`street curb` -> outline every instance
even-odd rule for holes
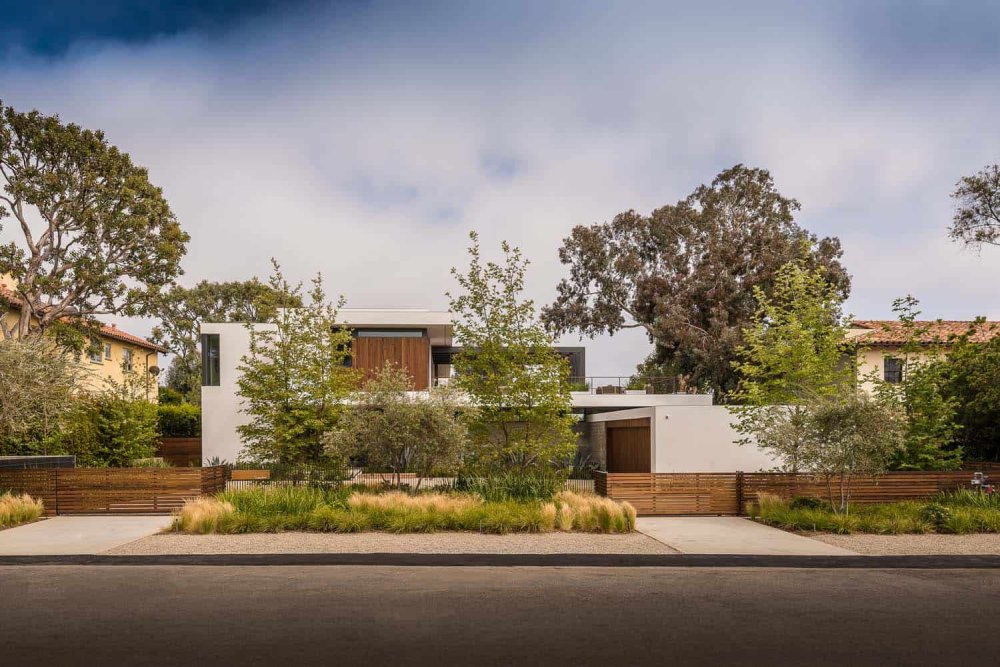
[[[647,567],[865,569],[1000,569],[1000,555],[852,556],[699,555],[691,554],[438,554],[412,553],[304,553],[297,554],[129,555],[64,555],[0,556],[0,566],[307,566],[403,566],[426,567],[593,567],[616,568]]]

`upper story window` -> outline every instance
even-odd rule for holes
[[[124,348],[122,352],[122,363],[125,369],[132,370],[133,366],[133,351],[128,348]]]
[[[97,363],[99,364],[103,362],[103,348],[100,342],[96,339],[91,341],[88,351],[89,361],[92,363]]]
[[[104,343],[104,357],[107,361],[112,359],[112,345],[109,343]]]
[[[355,336],[359,338],[422,338],[425,334],[424,329],[386,329],[382,330],[374,329],[360,329],[355,331]]]
[[[904,364],[902,359],[891,357],[885,357],[883,363],[884,367],[883,378],[885,382],[892,383],[898,383],[902,382],[903,376],[903,368]]]
[[[220,386],[220,338],[219,334],[201,334],[201,341],[202,367],[202,386]]]

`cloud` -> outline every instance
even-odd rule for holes
[[[770,168],[782,192],[803,202],[800,223],[820,234],[841,236],[855,281],[849,309],[863,317],[888,317],[891,298],[913,292],[929,317],[1000,316],[1000,256],[966,253],[946,240],[954,180],[1000,158],[1000,129],[993,120],[1000,95],[989,68],[967,66],[996,56],[985,47],[950,55],[936,67],[898,66],[870,45],[877,35],[855,29],[872,18],[867,10],[805,12],[796,4],[707,9],[569,4],[424,6],[375,2],[367,5],[276,7],[221,30],[189,29],[144,41],[107,39],[58,56],[11,55],[0,70],[5,103],[61,114],[64,119],[99,128],[150,170],[192,238],[185,264],[187,281],[263,276],[273,255],[298,279],[321,269],[332,291],[345,293],[352,307],[445,307],[450,267],[464,264],[467,231],[478,229],[488,250],[507,238],[530,257],[529,293],[540,303],[549,301],[563,272],[555,252],[573,225],[604,221],[628,207],[643,211],[674,202],[736,161]],[[628,374],[649,349],[643,335],[633,332],[588,343],[588,371],[604,375]],[[916,49],[929,38],[923,25],[916,43],[885,25],[895,53]]]

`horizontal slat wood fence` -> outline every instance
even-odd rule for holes
[[[89,468],[0,471],[0,489],[29,494],[42,500],[47,515],[70,514],[132,513],[167,514],[179,509],[186,500],[225,489],[227,474],[225,466],[198,468]]]
[[[758,493],[771,493],[786,498],[805,496],[829,499],[829,488],[825,479],[819,476],[802,473],[610,473],[594,472],[595,492],[614,499],[631,502],[639,515],[738,515],[744,512],[748,503],[756,502]],[[875,478],[858,476],[851,484],[851,502],[864,504],[928,498],[940,492],[969,487],[973,473],[967,471],[943,472],[915,472],[888,472]]]
[[[739,505],[737,473],[599,473],[595,474],[595,490],[617,500],[629,501],[640,515],[739,514]]]

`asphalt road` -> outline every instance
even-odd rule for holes
[[[744,568],[440,567],[326,566],[28,566],[0,567],[0,665],[150,664],[345,665],[788,665],[997,665],[1000,649],[1000,570],[903,570]]]

